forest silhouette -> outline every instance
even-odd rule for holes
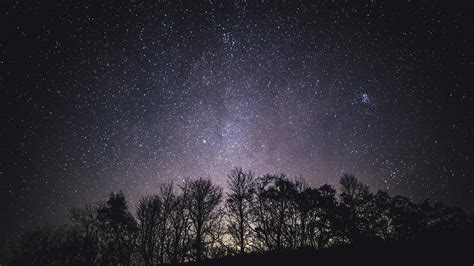
[[[105,202],[86,205],[82,208],[71,209],[69,213],[70,224],[57,227],[47,226],[39,227],[20,236],[4,253],[4,264],[12,265],[149,265],[186,263],[204,265],[289,265],[293,264],[340,265],[470,265],[474,262],[472,253],[473,215],[460,208],[447,206],[427,200],[421,203],[415,203],[407,197],[390,195],[384,191],[373,192],[353,175],[345,174],[340,178],[340,193],[336,192],[335,188],[326,184],[316,188],[308,185],[301,179],[291,179],[283,174],[256,176],[252,172],[235,167],[228,176],[226,191],[206,178],[188,179],[178,185],[172,183],[162,184],[154,195],[143,196],[139,201],[133,214],[129,209],[123,192],[112,193]]]

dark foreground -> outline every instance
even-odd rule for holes
[[[241,266],[260,265],[287,265],[291,266],[302,265],[332,266],[347,265],[395,265],[399,266],[408,265],[444,265],[448,266],[463,265],[474,266],[474,229],[472,227],[461,232],[438,234],[423,237],[418,240],[385,242],[378,240],[378,241],[362,243],[356,246],[352,245],[333,247],[320,250],[316,250],[312,248],[293,250],[267,252],[259,254],[253,254],[229,256],[197,262],[184,263],[178,265],[186,265],[193,266],[200,265],[204,266],[221,265],[237,265]],[[7,265],[34,265],[27,262],[19,263],[18,262],[7,263]]]
[[[262,254],[256,254],[240,256],[229,256],[217,259],[201,262],[190,263],[185,265],[240,265],[244,266],[253,265],[319,265],[323,266],[354,265],[442,265],[450,266],[459,265],[474,265],[474,243],[472,239],[473,234],[460,237],[440,239],[432,239],[428,238],[423,241],[419,241],[392,243],[368,243],[359,247],[347,246],[330,248],[319,251],[311,249],[303,249],[292,251],[270,252]]]

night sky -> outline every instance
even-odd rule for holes
[[[186,177],[208,177],[221,186],[225,185],[226,176],[235,165],[254,170],[256,174],[285,173],[291,177],[302,176],[310,185],[337,184],[342,173],[353,173],[374,191],[379,189],[409,197],[416,201],[428,198],[474,210],[474,197],[472,144],[474,135],[473,102],[473,9],[465,5],[423,1],[391,3],[384,1],[312,1],[224,1],[149,1],[3,1],[0,5],[0,90],[1,108],[0,217],[2,234],[25,230],[35,225],[65,223],[68,208],[104,200],[111,191],[124,191],[133,209],[140,196],[155,192],[160,183],[172,181],[179,184]]]

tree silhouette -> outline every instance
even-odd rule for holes
[[[424,216],[419,205],[417,205],[407,198],[402,196],[395,196],[391,205],[391,212],[392,222],[394,233],[394,238],[402,240],[413,240],[422,232],[424,225]]]
[[[158,242],[157,251],[158,263],[163,264],[161,263],[169,262],[170,245],[172,230],[171,223],[170,225],[171,219],[170,219],[173,209],[173,205],[176,197],[174,191],[173,182],[168,184],[162,184],[159,188],[159,194],[161,201],[161,214],[156,231],[157,229]]]
[[[90,265],[95,264],[98,254],[98,235],[99,231],[97,217],[98,213],[97,206],[91,205],[86,205],[84,208],[80,209],[79,208],[71,209],[69,213],[69,218],[72,223],[74,228],[79,232],[78,240],[80,241],[80,247],[78,251],[78,255],[80,258],[80,264],[85,265]]]
[[[345,174],[340,178],[341,190],[341,203],[346,231],[346,236],[349,242],[354,244],[360,241],[365,240],[370,237],[370,220],[367,214],[368,207],[371,200],[372,195],[369,191],[368,186],[360,182],[355,176],[349,174]]]
[[[391,207],[393,203],[392,197],[385,191],[378,191],[371,199],[368,206],[366,215],[369,217],[370,223],[370,234],[376,238],[386,240],[390,240],[394,238],[394,233],[393,222],[391,212]]]
[[[191,242],[190,229],[191,225],[190,220],[190,212],[189,208],[190,204],[190,196],[189,181],[183,183],[180,187],[181,194],[177,195],[173,202],[172,207],[170,218],[171,226],[170,244],[169,255],[171,263],[181,263],[185,261],[187,255],[187,251],[191,249]]]
[[[327,245],[329,241],[334,235],[338,208],[336,198],[336,193],[335,189],[328,185],[324,185],[317,189],[311,188],[306,188],[298,195],[297,200],[298,208],[301,216],[300,247],[306,247],[322,248]]]
[[[255,226],[254,230],[258,239],[265,249],[270,250],[280,250],[292,246],[292,237],[287,234],[285,236],[285,231],[289,231],[291,226],[289,221],[293,212],[294,204],[294,200],[297,194],[297,190],[296,185],[289,180],[285,175],[265,175],[257,179],[255,207],[253,211],[253,222]]]
[[[56,227],[38,227],[21,235],[11,248],[7,265],[151,265],[197,261],[224,256],[230,251],[243,257],[250,253],[278,251],[272,254],[284,254],[289,250],[316,249],[320,252],[330,249],[348,252],[344,247],[350,245],[356,255],[363,247],[367,250],[376,249],[375,254],[360,254],[361,258],[369,255],[377,257],[380,247],[388,246],[396,252],[403,252],[425,258],[434,251],[441,254],[448,249],[455,258],[460,254],[470,254],[461,243],[472,241],[471,237],[474,232],[474,217],[462,209],[427,200],[418,204],[403,196],[390,196],[386,191],[370,192],[369,188],[352,175],[345,174],[340,178],[341,189],[340,198],[336,198],[336,191],[331,185],[323,185],[318,188],[309,187],[301,180],[292,180],[283,175],[266,175],[255,178],[252,172],[234,168],[228,176],[228,189],[224,202],[222,189],[207,179],[188,179],[175,188],[172,183],[160,185],[156,194],[140,198],[136,208],[136,218],[129,213],[124,193],[112,193],[106,202],[69,210],[70,225]],[[411,242],[418,246],[415,253],[410,253]]]
[[[100,260],[100,264],[120,264],[129,265],[134,245],[134,237],[137,229],[135,220],[129,211],[126,202],[125,197],[122,192],[120,192],[111,194],[105,205],[99,207],[97,219],[100,230],[99,233],[99,238],[102,240],[99,242]]]
[[[137,240],[140,254],[141,254],[145,265],[154,265],[156,257],[156,246],[158,241],[157,228],[161,218],[162,218],[162,206],[161,199],[156,195],[144,197],[139,201],[137,208],[137,215],[138,225]]]
[[[46,226],[44,227],[38,227],[22,235],[13,251],[13,257],[9,264],[14,265],[83,265],[84,261],[80,253],[82,245],[79,232],[73,227],[62,226],[57,228]]]
[[[240,168],[234,168],[228,178],[227,184],[229,191],[226,195],[227,195],[226,205],[227,209],[228,221],[227,228],[234,245],[238,247],[240,254],[244,254],[246,247],[248,244],[251,233],[251,229],[249,224],[254,192],[254,177],[251,171],[246,172]]]
[[[192,225],[193,241],[192,245],[193,249],[193,256],[196,261],[201,261],[207,248],[215,243],[219,234],[218,229],[220,225],[220,220],[222,216],[221,210],[218,208],[223,196],[222,189],[214,184],[208,179],[199,178],[199,179],[189,181],[189,216]]]

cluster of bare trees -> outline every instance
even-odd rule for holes
[[[113,193],[105,203],[72,210],[70,216],[72,225],[54,229],[38,229],[23,236],[14,250],[13,261],[18,264],[27,261],[34,264],[101,265],[150,265],[195,261],[227,255],[304,248],[320,249],[331,246],[348,244],[355,245],[368,241],[381,240],[385,241],[414,239],[426,232],[443,230],[454,231],[472,225],[472,217],[461,209],[447,207],[442,204],[432,204],[428,201],[417,205],[407,198],[399,196],[393,197],[382,191],[371,193],[368,187],[351,175],[343,175],[340,180],[341,192],[339,196],[330,184],[315,188],[306,185],[303,180],[292,180],[283,175],[266,175],[257,177],[250,171],[236,168],[229,174],[226,192],[207,179],[189,179],[179,185],[163,184],[155,195],[146,196],[139,200],[134,216],[128,209],[124,195],[120,193]]]
[[[179,188],[179,194],[176,193],[172,184],[166,184],[161,186],[157,195],[143,197],[137,207],[137,221],[136,246],[144,265],[153,265],[165,263],[177,263],[192,260],[200,261],[205,257],[210,257],[221,236],[219,228],[223,214],[220,204],[223,196],[222,189],[205,179],[198,179],[185,181]]]

